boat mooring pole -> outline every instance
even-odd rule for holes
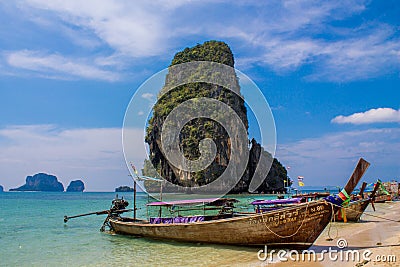
[[[136,182],[134,179],[134,219],[136,222],[136,190],[137,192],[136,187]]]
[[[364,181],[360,189],[360,193],[359,193],[362,199],[364,199],[364,191],[367,185],[366,181],[365,183]]]

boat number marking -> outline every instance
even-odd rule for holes
[[[264,215],[264,217],[250,218],[248,222],[251,224],[269,223],[272,226],[279,226],[279,225],[298,221],[300,216],[302,218],[307,215],[306,221],[314,220],[315,219],[323,214],[327,212],[327,211],[324,206],[325,205],[318,205],[318,206],[310,208],[305,215],[301,214],[301,211],[299,215],[299,209],[292,212],[278,213],[271,216]],[[313,215],[312,217],[308,216],[312,214]]]

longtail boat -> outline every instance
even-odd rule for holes
[[[385,203],[386,201],[390,201],[392,200],[392,196],[391,195],[387,190],[380,180],[378,178],[378,180],[375,185],[379,185],[379,190],[377,196],[375,198],[375,203]]]
[[[201,243],[228,244],[235,245],[280,246],[304,249],[310,247],[329,223],[334,213],[349,196],[370,164],[363,159],[360,159],[352,175],[343,190],[337,196],[330,196],[322,200],[312,201],[280,209],[260,213],[242,214],[223,212],[214,216],[190,217],[186,218],[164,220],[157,218],[146,220],[121,216],[117,214],[110,213],[105,222],[113,233],[145,237],[149,238]],[[148,204],[152,206],[178,206],[182,204],[178,202],[159,202]],[[207,204],[215,201],[214,200],[196,200],[197,204]],[[187,201],[184,205],[188,205],[192,201]]]
[[[376,195],[374,198],[374,202],[377,203],[385,203],[386,201],[390,201],[392,200],[392,196],[387,190],[380,180],[378,179],[375,184],[375,187],[378,187],[378,190]]]
[[[357,222],[359,221],[361,216],[367,207],[370,202],[370,199],[364,199],[360,200],[352,201],[349,205],[349,206],[339,209],[337,213],[335,215],[335,220],[338,221],[348,222],[347,221]]]
[[[379,195],[375,197],[375,201],[373,202],[378,203],[385,203],[387,201],[391,201],[392,199],[392,197],[390,195],[382,194],[380,195]]]
[[[349,221],[354,222],[358,222],[360,219],[361,215],[362,215],[369,204],[371,202],[373,206],[374,198],[379,186],[380,185],[376,184],[371,194],[367,198],[363,198],[364,194],[363,193],[365,187],[363,183],[363,188],[364,189],[360,190],[360,195],[361,199],[357,199],[349,202],[348,206],[344,205],[343,207],[339,209],[335,215],[335,220],[338,221],[342,221],[346,222]]]

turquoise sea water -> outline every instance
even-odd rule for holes
[[[247,266],[257,262],[257,252],[259,248],[166,242],[102,233],[99,230],[106,215],[96,215],[72,219],[66,225],[63,221],[64,215],[73,215],[108,209],[116,193],[101,193],[93,192],[75,193],[23,192],[5,192],[0,194],[0,266],[172,266]],[[275,198],[271,196],[248,196],[235,195],[241,202],[236,206],[244,206],[254,199],[267,198]],[[137,202],[138,207],[144,207],[148,200],[147,195],[138,193]],[[132,203],[132,193],[119,193],[119,194]],[[146,218],[146,210],[141,208],[138,212],[138,217]]]

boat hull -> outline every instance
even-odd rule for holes
[[[351,202],[351,203],[348,207],[340,209],[335,215],[335,220],[338,221],[343,221],[342,209],[345,209],[345,213],[346,215],[347,221],[357,222],[359,221],[361,216],[367,207],[370,202],[370,199],[364,199],[359,201]]]
[[[391,196],[389,195],[378,195],[380,196],[376,196],[374,202],[377,203],[385,203],[387,201],[391,201]]]
[[[261,214],[254,214],[210,221],[191,223],[163,224],[151,224],[146,221],[127,221],[123,218],[111,218],[109,222],[114,232],[122,234],[147,237],[151,238],[173,240],[187,242],[260,246],[266,245],[277,247],[293,247],[305,249],[311,246],[324,229],[331,219],[333,210],[332,206],[328,203],[324,201],[316,201],[306,203]]]

